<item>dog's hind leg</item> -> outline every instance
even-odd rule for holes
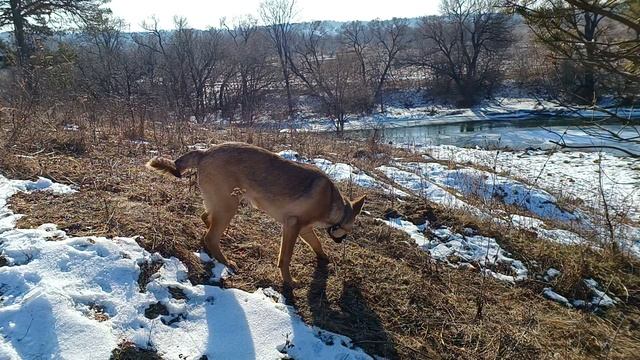
[[[329,258],[323,250],[321,243],[316,234],[312,226],[307,226],[309,227],[304,228],[300,231],[300,235],[303,240],[308,244],[315,253],[318,259],[325,261],[329,261]]]
[[[210,227],[209,215],[207,211],[205,210],[201,215],[200,217],[201,219],[207,227],[207,228]]]
[[[226,203],[218,203],[215,209],[211,208],[208,209],[208,215],[209,228],[204,240],[205,246],[209,254],[219,262],[226,265],[235,271],[237,271],[237,267],[235,263],[227,259],[222,252],[220,246],[220,238],[235,214],[237,209],[237,201],[233,200]]]
[[[297,217],[288,217],[283,225],[283,233],[278,262],[278,266],[280,269],[282,278],[285,285],[292,287],[298,286],[292,277],[289,269],[294,248],[300,229],[299,223]]]

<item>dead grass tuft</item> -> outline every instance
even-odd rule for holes
[[[89,309],[91,314],[93,318],[99,322],[103,322],[108,320],[109,318],[108,314],[106,313],[105,308],[101,305],[93,303],[89,303]]]
[[[172,286],[168,287],[168,290],[172,297],[177,300],[183,300],[188,299],[182,288],[176,287],[170,287]]]
[[[139,286],[139,291],[143,293],[146,292],[146,287],[149,283],[151,281],[151,277],[160,270],[163,265],[163,261],[146,261],[138,265],[140,268],[140,273],[137,281]]]
[[[169,315],[169,311],[165,305],[159,302],[156,303],[152,304],[151,304],[146,308],[144,313],[146,318],[150,319],[154,319],[160,316],[161,315]]]
[[[113,350],[111,355],[110,360],[162,360],[162,358],[158,355],[156,351],[147,349],[143,349],[138,347],[133,342],[129,341],[124,341],[119,344],[117,348]]]

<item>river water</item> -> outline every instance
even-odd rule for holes
[[[598,122],[601,127],[625,138],[637,137],[635,144],[627,141],[622,142],[609,135],[607,139],[601,138],[605,131],[587,123],[582,118],[542,117],[541,118],[523,120],[523,119],[459,122],[450,124],[439,124],[410,127],[402,127],[372,130],[362,130],[350,132],[354,136],[363,137],[380,136],[384,142],[399,146],[404,145],[453,145],[467,147],[524,149],[529,148],[536,148],[547,149],[556,146],[551,141],[563,141],[570,146],[587,146],[591,147],[579,151],[597,151],[601,150],[615,155],[626,156],[623,152],[608,148],[602,146],[612,146],[622,148],[640,155],[640,121],[636,121],[631,125],[624,125],[619,122]]]

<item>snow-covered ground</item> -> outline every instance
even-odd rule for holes
[[[452,267],[457,268],[475,270],[504,282],[511,284],[528,279],[530,275],[526,266],[502,248],[494,238],[482,236],[475,233],[473,229],[466,228],[463,234],[457,233],[446,227],[432,228],[427,220],[421,225],[416,225],[409,221],[399,218],[377,219],[377,220],[393,228],[403,231],[421,248],[429,253],[433,259]],[[590,297],[584,299],[576,298],[570,299],[557,293],[551,286],[562,273],[551,267],[540,280],[550,285],[544,288],[542,295],[546,298],[568,307],[595,311],[614,306],[620,301],[616,298],[609,296],[604,288],[594,279],[582,279]]]
[[[0,175],[0,252],[2,259],[0,267],[0,359],[58,358],[63,359],[108,359],[120,342],[129,341],[142,348],[153,349],[165,359],[196,359],[206,354],[209,359],[273,359],[284,358],[307,359],[327,358],[336,359],[367,359],[371,358],[354,346],[348,338],[305,325],[293,308],[284,304],[282,296],[271,289],[261,289],[253,293],[204,285],[193,286],[188,280],[186,267],[175,258],[168,259],[143,250],[133,238],[70,237],[51,224],[45,224],[36,229],[15,229],[17,216],[6,206],[7,198],[20,191],[45,190],[63,194],[73,192],[71,188],[42,179],[36,182],[8,180]],[[162,263],[160,270],[150,278],[144,292],[140,291],[138,281],[142,264],[150,262]]]
[[[496,174],[472,168],[457,168],[451,169],[439,163],[426,163],[410,162],[408,163],[397,163],[398,167],[406,169],[418,175],[424,176],[428,180],[438,185],[455,191],[465,196],[473,195],[487,201],[492,201],[498,197],[503,203],[524,209],[541,218],[566,222],[579,220],[579,214],[568,211],[558,206],[556,198],[548,192]]]
[[[604,196],[609,206],[618,213],[623,214],[635,221],[640,221],[640,160],[627,157],[618,157],[605,154],[577,152],[519,151],[512,152],[489,150],[442,145],[423,147],[417,150],[439,160],[451,161],[455,163],[494,168],[496,172],[510,178],[520,179],[531,185],[548,191],[561,198],[570,199],[578,199],[584,202],[584,206],[598,209],[602,207],[602,196],[600,189],[604,190]]]
[[[495,239],[475,234],[472,229],[466,229],[464,234],[458,234],[445,227],[431,229],[427,221],[424,225],[419,226],[400,218],[390,218],[386,219],[377,219],[389,226],[406,232],[416,243],[420,247],[430,253],[431,257],[452,267],[476,269],[505,282],[513,283],[526,279],[528,275],[528,271],[522,262],[514,259],[503,249],[499,246]],[[427,230],[434,235],[430,238],[424,235]]]
[[[532,209],[530,216],[510,214],[499,208],[495,208],[491,202],[487,204],[490,212],[470,204],[464,200],[464,196],[474,193],[490,200],[494,199],[494,193],[488,192],[487,182],[494,186],[493,182],[481,175],[477,181],[468,182],[467,177],[454,175],[449,181],[447,177],[443,176],[443,168],[439,164],[425,163],[403,163],[397,162],[398,167],[392,166],[383,166],[376,168],[392,181],[400,186],[409,190],[417,196],[422,197],[436,204],[452,209],[463,210],[481,219],[489,220],[507,227],[516,227],[536,232],[541,238],[567,244],[574,244],[584,242],[584,239],[574,232],[546,225],[542,220],[532,217],[538,213],[549,216],[553,220],[561,220],[568,217],[564,211],[555,209],[556,203],[542,203],[538,197],[536,202],[531,202],[531,194],[536,194],[536,189],[529,189],[525,191],[520,187],[524,186],[515,180],[503,179],[504,186],[499,194],[502,200],[512,200],[511,204],[519,206],[524,210]],[[537,190],[543,199],[553,200],[552,196],[543,191]],[[421,171],[422,168],[427,169],[434,169],[435,173]],[[562,214],[559,219],[552,218],[551,214]],[[458,174],[459,170],[451,170],[451,174]],[[415,172],[399,169],[402,168],[417,170]],[[554,209],[550,212],[545,212],[544,209]],[[511,190],[507,193],[503,192],[505,188]],[[516,194],[512,189],[518,189]]]
[[[615,238],[623,250],[640,257],[640,160],[595,153],[566,152],[524,151],[509,152],[464,148],[442,145],[415,148],[426,155],[425,162],[406,162],[396,161],[393,166],[382,166],[377,169],[398,185],[437,204],[456,209],[464,209],[480,217],[491,217],[497,222],[535,231],[540,237],[562,243],[573,244],[584,242],[584,238],[576,233],[587,233],[603,243],[609,242],[606,220],[603,216],[604,198],[615,229]],[[497,201],[521,209],[519,214],[511,214],[499,208],[491,208]],[[473,195],[487,202],[482,210],[467,203],[467,195]],[[446,166],[438,163],[428,162],[431,158],[447,162]],[[491,172],[477,169],[477,167],[495,169]],[[564,229],[555,228],[561,222]]]
[[[473,229],[465,228],[464,234],[456,233],[446,227],[432,228],[427,220],[423,225],[416,225],[409,221],[398,218],[378,219],[377,220],[391,227],[405,232],[419,247],[428,252],[435,259],[454,268],[477,270],[484,274],[510,284],[525,280],[530,276],[528,269],[521,261],[515,259],[499,245],[496,239],[476,234]],[[595,279],[582,279],[590,297],[583,299],[578,298],[570,299],[557,293],[551,286],[562,273],[551,267],[540,280],[550,285],[544,289],[542,295],[546,298],[568,307],[596,311],[616,305],[620,300],[608,295],[605,289]]]
[[[409,171],[402,170],[396,167],[384,165],[377,168],[377,169],[395,183],[411,191],[416,195],[427,199],[433,202],[447,207],[465,209],[469,210],[475,213],[476,209],[445,190],[441,187],[422,176]]]

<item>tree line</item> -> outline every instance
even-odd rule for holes
[[[420,18],[346,22],[337,26],[331,22],[296,23],[298,7],[294,0],[264,0],[257,15],[221,21],[219,25],[205,30],[192,29],[185,18],[175,18],[172,30],[162,29],[154,18],[143,23],[144,32],[128,32],[128,25],[110,14],[106,0],[0,0],[0,28],[9,29],[11,36],[0,41],[4,69],[0,71],[0,115],[17,123],[37,110],[47,109],[51,114],[71,112],[95,122],[108,120],[128,125],[133,136],[142,136],[146,123],[160,119],[203,122],[221,119],[250,125],[263,118],[293,119],[310,112],[331,118],[342,131],[347,115],[385,111],[385,96],[395,91],[423,89],[455,105],[468,107],[479,103],[506,82],[518,87],[553,93],[565,100],[589,105],[604,95],[613,95],[618,102],[636,102],[640,65],[638,14],[640,10],[637,0],[609,1],[566,0],[560,1],[442,0],[440,15]]]

